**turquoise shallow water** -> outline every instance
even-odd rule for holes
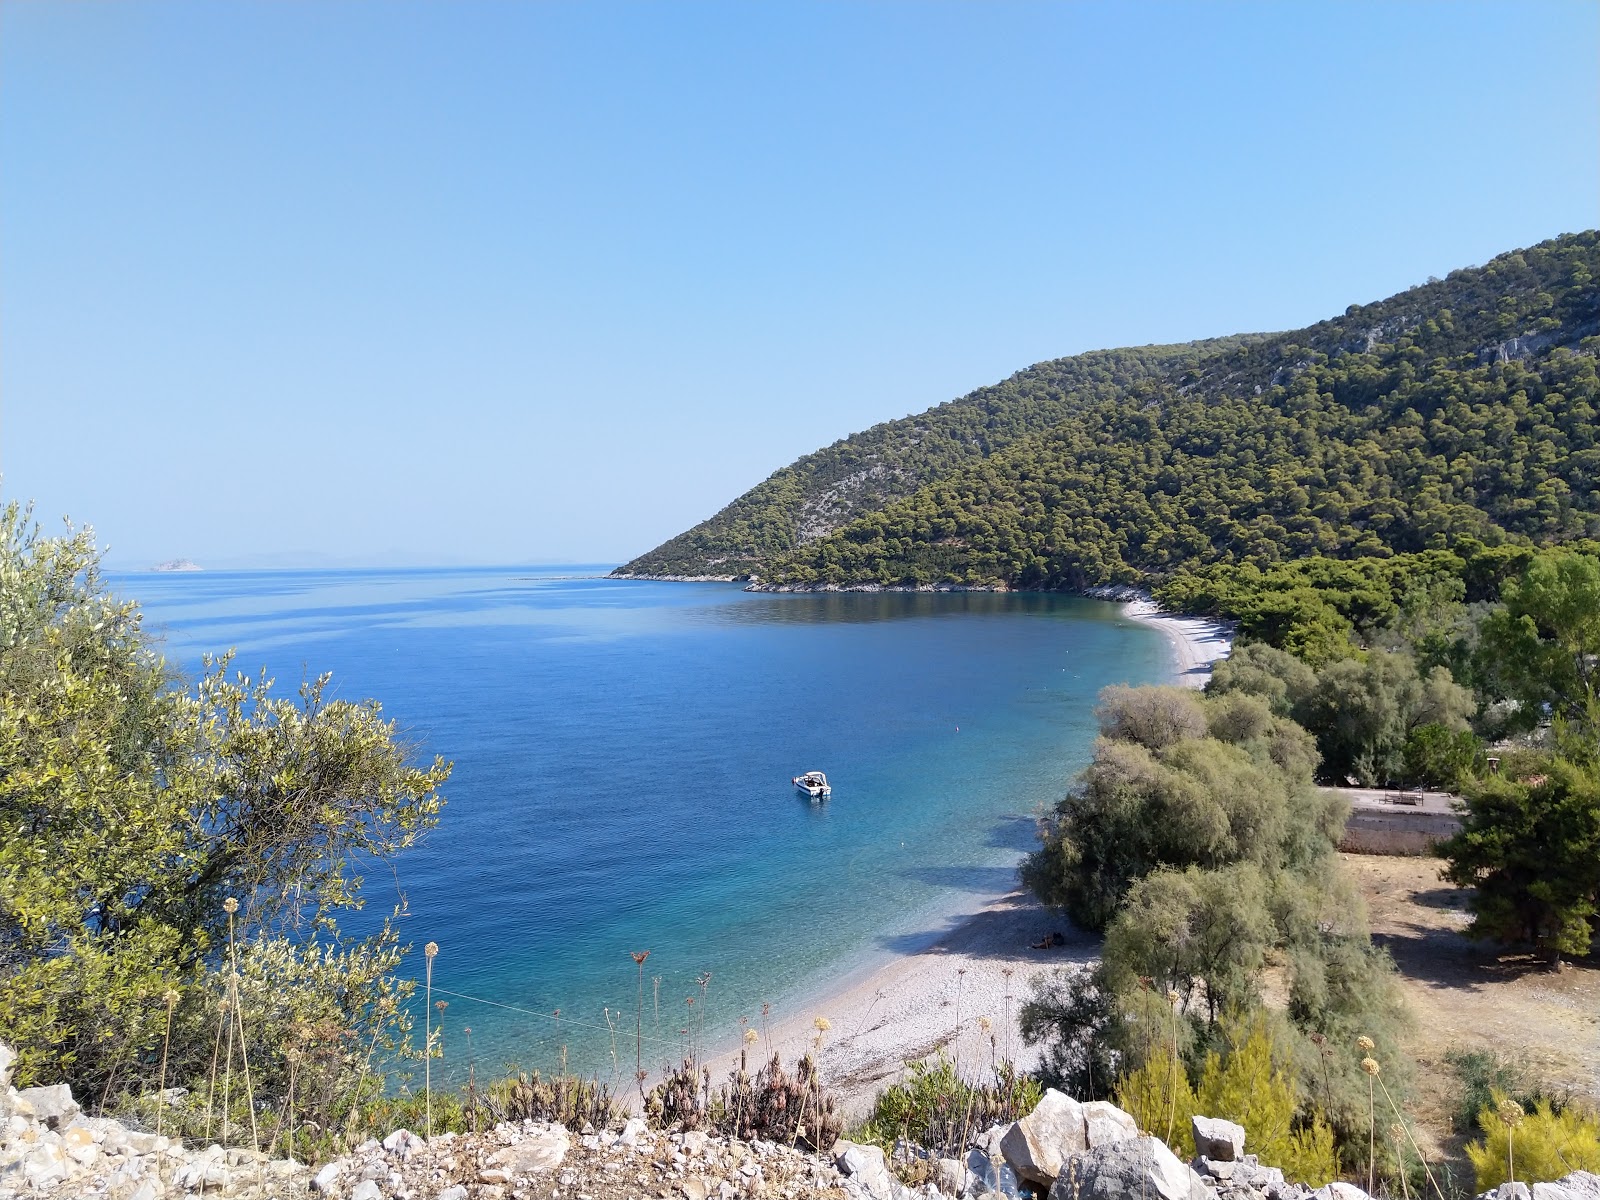
[[[646,949],[645,1056],[657,1064],[678,1055],[691,1017],[701,1040],[718,1040],[768,1002],[776,1016],[864,955],[915,945],[949,913],[1010,887],[1036,811],[1056,799],[1090,751],[1095,693],[1108,682],[1155,682],[1170,674],[1170,651],[1160,633],[1123,619],[1111,603],[1042,595],[944,594],[751,595],[732,585],[616,581],[526,569],[221,573],[122,576],[114,581],[166,635],[171,659],[195,669],[202,651],[238,647],[240,668],[266,666],[285,688],[327,669],[344,698],[376,697],[426,751],[455,760],[443,821],[424,846],[366,880],[371,913],[387,912],[404,889],[408,938],[440,943],[434,983],[452,994],[444,1017],[447,1073],[465,1068],[467,1025],[478,1066],[550,1066],[564,1044],[573,1065],[611,1075],[610,1011],[625,1077],[632,1072],[636,970],[628,952]],[[789,785],[791,775],[823,768],[835,787],[831,803],[813,806]]]

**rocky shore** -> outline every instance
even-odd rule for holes
[[[1361,1189],[1338,1181],[1313,1190],[1245,1152],[1245,1130],[1230,1122],[1196,1117],[1190,1130],[1197,1154],[1186,1164],[1160,1140],[1139,1132],[1131,1116],[1108,1102],[1081,1103],[1053,1090],[1023,1119],[975,1134],[960,1157],[939,1157],[902,1144],[888,1157],[881,1148],[840,1139],[825,1154],[771,1142],[722,1138],[700,1130],[653,1130],[636,1117],[617,1130],[571,1130],[543,1121],[504,1122],[482,1133],[425,1138],[403,1128],[316,1168],[239,1147],[186,1147],[181,1141],[83,1113],[65,1084],[16,1090],[11,1084],[12,1051],[0,1044],[0,1196],[153,1200],[210,1196],[222,1200],[543,1200],[917,1200],[1039,1197],[1055,1200],[1369,1200]],[[1486,1200],[1600,1200],[1600,1177],[1578,1172],[1557,1183],[1506,1185]]]

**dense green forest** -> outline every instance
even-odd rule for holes
[[[760,574],[766,586],[961,586],[1070,590],[1117,583],[1161,584],[1181,571],[1249,561],[1266,566],[1299,557],[1382,558],[1455,546],[1565,541],[1600,535],[1596,352],[1600,338],[1600,238],[1593,230],[1515,252],[1300,331],[1062,359],[915,418],[879,426],[784,469],[704,524],[623,568],[624,573]]]
[[[617,575],[690,575],[741,576],[760,571],[777,558],[829,534],[864,513],[876,511],[973,462],[980,461],[1030,435],[1046,431],[1089,404],[1119,395],[1136,383],[1195,368],[1205,357],[1249,340],[1235,337],[1180,345],[1101,351],[1042,363],[1022,371],[1003,382],[913,416],[877,425],[804,457],[777,472],[707,520],[620,568]]]

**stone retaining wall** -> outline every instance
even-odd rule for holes
[[[1452,813],[1404,809],[1399,807],[1379,809],[1364,807],[1353,807],[1339,849],[1351,853],[1410,856],[1431,854],[1436,843],[1453,835],[1460,827],[1460,819]]]

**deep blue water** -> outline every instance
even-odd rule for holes
[[[645,1053],[657,1064],[678,1054],[693,994],[713,1041],[769,1002],[780,1016],[862,956],[912,945],[977,896],[1005,891],[1032,836],[1032,814],[1058,797],[1091,748],[1094,695],[1108,682],[1156,682],[1171,670],[1165,639],[1102,602],[1032,594],[751,595],[732,585],[611,581],[527,568],[465,570],[253,572],[118,576],[117,589],[140,601],[175,662],[197,670],[201,652],[237,646],[240,669],[267,668],[288,691],[305,675],[333,671],[336,695],[377,698],[423,750],[455,761],[441,825],[396,867],[409,906],[403,932],[416,944],[439,942],[434,984],[453,993],[444,1017],[447,1071],[466,1062],[462,1027],[470,1025],[477,1063],[549,1067],[566,1044],[572,1064],[609,1076],[613,1068],[605,1010],[612,1010],[625,1078],[630,1072],[637,976],[629,951],[646,950]],[[831,803],[814,806],[789,785],[793,774],[822,768],[835,786]],[[396,879],[377,869],[365,881],[370,913],[386,913],[397,901]]]

